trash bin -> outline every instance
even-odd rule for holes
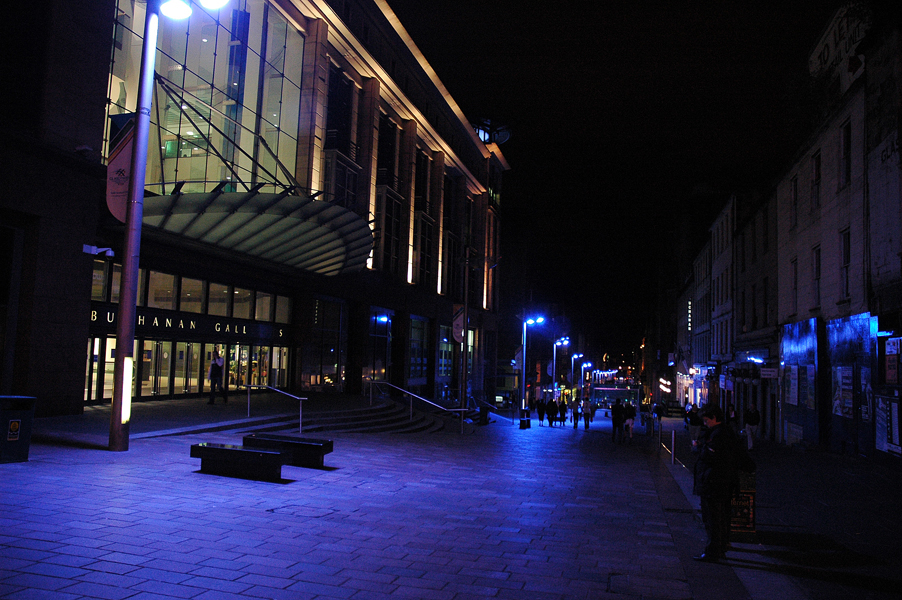
[[[0,447],[0,463],[24,462],[28,460],[29,449],[36,402],[36,397],[18,396],[0,396]]]
[[[529,409],[520,409],[520,429],[529,429],[531,426],[530,412]]]

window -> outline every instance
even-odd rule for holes
[[[166,190],[164,182],[185,180],[184,192],[208,191],[223,179],[227,171],[224,162],[233,164],[244,181],[257,180],[266,172],[278,173],[270,149],[284,166],[296,163],[298,122],[301,102],[300,82],[302,73],[304,38],[276,9],[267,10],[262,2],[246,3],[242,6],[216,12],[196,11],[190,19],[181,22],[167,21],[158,38],[157,71],[169,75],[170,96],[157,87],[151,121],[151,139],[158,144],[157,151],[148,153],[147,188],[157,193]],[[133,25],[143,23],[146,3],[118,0],[110,69],[109,113],[113,115],[134,111],[140,62],[132,54],[141,44]],[[242,156],[257,156],[255,166],[238,159]]]
[[[798,221],[798,178],[794,175],[790,181],[790,229],[796,228]]]
[[[169,310],[175,310],[175,276],[155,271],[150,271],[149,276],[148,284],[147,307]]]
[[[821,249],[819,245],[812,248],[812,299],[813,307],[819,307],[821,300]]]
[[[203,281],[201,280],[186,278],[182,278],[181,282],[180,297],[180,310],[187,312],[198,313],[202,313],[203,309]]]
[[[437,376],[451,378],[453,371],[453,346],[452,329],[448,326],[440,326],[439,355],[439,362],[437,372]]]
[[[408,374],[410,379],[420,379],[427,377],[427,350],[428,346],[427,341],[427,321],[413,316],[410,321],[409,354],[409,370]]]
[[[819,150],[813,154],[811,161],[811,209],[815,210],[819,208],[820,204],[821,172],[821,154]]]
[[[840,292],[841,298],[846,299],[850,297],[850,276],[851,254],[851,246],[850,231],[848,228],[840,232],[841,241],[840,242],[841,253],[840,262]]]
[[[247,319],[251,319],[251,310],[254,298],[254,294],[251,290],[238,288],[234,288],[233,299],[233,306],[232,317],[236,318]]]
[[[272,294],[256,291],[255,312],[255,320],[260,321],[272,321],[272,304],[273,296]]]
[[[798,264],[797,259],[792,259],[790,267],[790,314],[796,314],[798,307]]]
[[[847,120],[841,128],[840,139],[840,154],[839,177],[839,186],[841,190],[851,184],[852,145],[851,134],[852,136],[851,123]]]
[[[220,316],[224,317],[228,316],[229,304],[229,289],[226,285],[215,283],[209,283],[208,308],[208,314],[216,316]]]
[[[276,301],[275,322],[287,324],[291,322],[291,302],[290,298],[283,296],[277,296]]]

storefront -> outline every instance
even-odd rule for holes
[[[141,271],[135,334],[135,356],[139,358],[133,384],[133,397],[137,399],[168,398],[203,394],[209,391],[207,375],[214,348],[225,358],[228,387],[242,389],[248,384],[287,388],[291,380],[290,358],[296,344],[290,322],[290,298],[276,294],[154,271]],[[118,310],[118,265],[98,259],[95,264],[85,376],[84,399],[86,403],[109,402],[112,396]]]

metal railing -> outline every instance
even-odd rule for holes
[[[279,393],[299,401],[299,433],[303,433],[302,428],[302,413],[303,401],[309,399],[305,397],[298,397],[273,387],[266,385],[246,385],[247,393],[247,415],[250,419],[251,397],[251,389],[268,389]]]
[[[458,415],[454,413],[459,413],[459,417],[461,429],[461,433],[464,433],[464,414],[470,409],[466,408],[453,409],[444,407],[432,401],[422,397],[414,393],[382,380],[368,380],[369,387],[370,405],[373,405],[374,388],[381,386],[386,386],[400,392],[409,398],[410,411],[409,416],[410,420],[413,421],[414,415],[413,401],[416,399],[451,415],[457,419]]]

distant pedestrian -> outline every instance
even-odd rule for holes
[[[571,396],[569,406],[570,404],[571,420],[575,430],[578,426],[580,418],[579,411],[579,401],[575,395]]]
[[[567,404],[564,398],[560,398],[558,403],[559,411],[559,421],[562,427],[566,425],[566,423],[568,408]]]
[[[628,433],[628,444],[632,442],[633,431],[636,414],[636,407],[628,400],[624,407],[624,430],[623,434],[625,437]]]
[[[698,406],[693,405],[690,410],[687,416],[691,446],[691,450],[693,453],[698,452],[699,437],[702,425],[702,420],[699,411]]]
[[[738,490],[739,480],[739,469],[738,460],[740,449],[738,438],[733,430],[725,424],[723,411],[717,405],[706,405],[700,414],[705,427],[701,452],[694,469],[694,491],[700,498],[702,517],[708,540],[703,553],[692,558],[705,562],[716,562],[724,558],[729,542],[731,511],[731,499]]]
[[[663,420],[666,410],[665,406],[663,402],[657,402],[654,408],[654,420],[656,423],[657,428],[660,433],[661,429]],[[655,427],[653,424],[653,432]]]
[[[591,404],[587,397],[582,399],[581,404],[581,408],[585,429],[588,431],[591,420],[592,410]]]
[[[538,398],[536,401],[536,406],[538,417],[540,427],[543,426],[543,422],[545,417],[546,408],[546,404],[543,398]]]
[[[760,423],[761,416],[755,403],[752,401],[743,416],[747,439],[747,446],[748,450],[753,450],[754,440],[757,436]]]
[[[557,404],[550,398],[546,405],[546,414],[548,421],[550,427],[553,427],[555,422],[557,418]]]
[[[614,443],[623,442],[624,408],[620,398],[617,398],[611,408],[612,430],[612,440]]]
[[[737,411],[731,402],[727,407],[725,414],[725,422],[738,436],[739,430],[739,416]]]
[[[224,360],[220,355],[218,350],[214,349],[208,373],[208,377],[210,384],[210,395],[208,403],[211,405],[215,403],[215,395],[217,386],[221,392],[225,404],[227,402],[227,389],[224,384]]]

